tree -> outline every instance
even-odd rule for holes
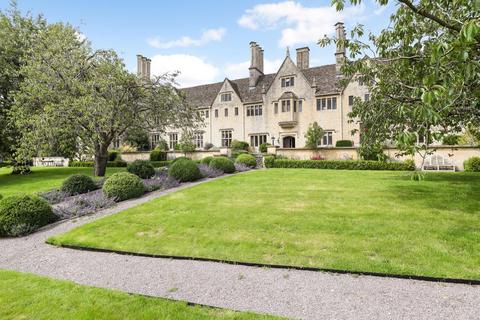
[[[138,128],[134,127],[125,132],[123,142],[134,147],[138,150],[141,151],[145,151],[150,149],[150,142],[148,134],[146,130],[142,128]]]
[[[324,130],[319,126],[317,122],[312,122],[309,126],[305,135],[306,142],[305,145],[306,147],[311,149],[318,150],[320,144],[324,135]]]
[[[397,11],[391,16],[391,24],[378,35],[369,34],[370,45],[363,41],[364,31],[361,25],[354,28],[350,34],[350,39],[324,38],[318,42],[323,46],[333,42],[343,44],[349,51],[349,60],[342,66],[343,86],[353,80],[359,80],[367,86],[370,92],[370,101],[355,101],[351,115],[352,119],[359,119],[365,129],[362,133],[363,140],[368,144],[382,143],[392,141],[406,154],[413,154],[417,152],[424,157],[429,153],[429,143],[433,140],[441,140],[443,136],[459,132],[468,125],[479,127],[480,121],[480,2],[468,0],[439,0],[435,1],[423,0],[416,1],[404,0],[396,0],[399,4]],[[343,9],[346,0],[332,0],[339,11]],[[350,4],[359,5],[362,0],[349,0]],[[389,0],[376,0],[381,5],[387,5]],[[419,138],[425,142],[418,143]]]
[[[46,22],[41,15],[35,18],[31,16],[22,16],[18,10],[15,2],[12,2],[10,9],[5,12],[0,12],[0,158],[5,156],[10,157],[13,153],[18,142],[17,138],[19,134],[13,124],[9,114],[13,101],[13,94],[19,87],[23,79],[20,70],[24,63],[28,50],[31,46],[37,34],[46,28]]]
[[[179,149],[186,154],[194,152],[196,148],[196,146],[194,142],[194,136],[192,132],[187,130],[184,130],[181,137],[179,145]]]
[[[175,75],[168,74],[152,79],[140,79],[126,70],[124,63],[112,50],[92,50],[88,41],[80,39],[77,30],[68,25],[58,23],[49,25],[46,30],[38,35],[28,52],[26,64],[20,69],[24,79],[15,97],[15,103],[12,109],[12,115],[22,135],[22,142],[17,154],[18,159],[26,159],[38,153],[46,131],[53,130],[57,127],[74,132],[84,147],[93,151],[95,162],[94,173],[98,176],[104,176],[108,157],[108,147],[114,138],[119,137],[131,128],[154,128],[161,131],[168,126],[181,127],[193,127],[199,119],[193,108],[185,103],[185,98],[173,85]]]

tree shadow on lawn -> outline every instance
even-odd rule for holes
[[[461,211],[471,214],[480,214],[480,174],[460,173],[426,173],[425,180],[419,181],[411,181],[409,175],[401,175],[390,178],[392,179],[406,181],[404,182],[387,187],[393,201],[400,201],[406,203],[411,202],[413,206],[434,210],[442,210]]]

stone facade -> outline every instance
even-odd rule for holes
[[[316,121],[326,132],[322,146],[334,146],[337,140],[352,140],[355,145],[359,145],[359,134],[352,135],[351,131],[358,128],[358,124],[349,122],[348,114],[351,110],[350,102],[354,96],[365,99],[367,90],[356,81],[352,81],[345,89],[339,86],[341,64],[345,59],[345,49],[341,46],[337,46],[335,54],[335,64],[316,67],[310,67],[310,51],[307,46],[296,50],[296,64],[292,59],[287,49],[286,57],[276,74],[263,74],[263,50],[256,42],[250,42],[251,64],[249,70],[249,78],[233,80],[226,79],[222,82],[182,89],[186,93],[187,102],[197,107],[204,120],[202,127],[196,132],[199,150],[207,141],[218,147],[228,146],[232,140],[247,141],[251,146],[256,147],[265,142],[284,148],[302,148],[306,145],[304,136],[310,124]],[[175,141],[180,141],[182,130],[171,128],[164,134],[152,133],[152,145],[160,138],[165,139],[173,148]],[[149,76],[149,60],[139,55],[138,62],[138,73],[140,77]],[[345,32],[342,23],[336,23],[336,37],[343,37]]]

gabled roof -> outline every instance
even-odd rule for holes
[[[316,89],[316,95],[336,93],[340,92],[336,74],[335,64],[316,67],[300,70],[312,86],[315,77]],[[260,77],[255,88],[249,88],[249,78],[244,78],[233,80],[227,79],[236,93],[238,94],[243,103],[250,103],[262,101],[262,92],[263,88],[268,89],[273,81],[276,74],[268,74]],[[203,85],[179,89],[186,94],[187,102],[194,106],[201,107],[211,106],[220,90],[225,80],[224,81],[210,84]]]

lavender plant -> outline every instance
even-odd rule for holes
[[[67,193],[57,189],[53,189],[51,190],[46,192],[42,192],[38,193],[38,195],[46,200],[51,204],[56,204],[61,202],[70,196]]]
[[[84,215],[94,213],[99,210],[113,206],[115,203],[115,199],[105,197],[101,191],[96,191],[88,193],[73,197],[67,201],[59,204],[53,208],[55,214],[61,219],[68,219],[68,218],[84,216]]]
[[[235,170],[238,172],[242,172],[251,170],[251,168],[246,165],[242,163],[236,163],[234,164],[235,166]]]
[[[223,171],[219,170],[220,169],[213,168],[206,164],[199,164],[198,167],[203,178],[212,178],[217,177],[223,175]]]

